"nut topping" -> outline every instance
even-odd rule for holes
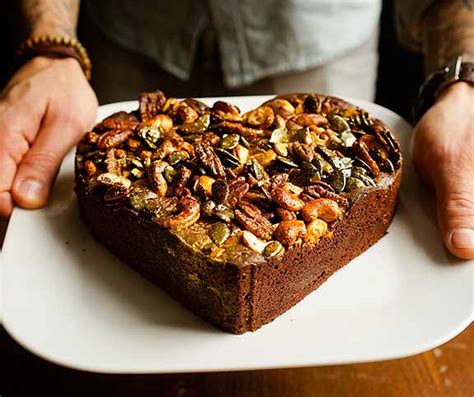
[[[384,175],[393,175],[402,166],[399,144],[385,126],[361,109],[337,100],[313,94],[293,94],[275,98],[243,114],[235,105],[219,100],[211,107],[193,99],[167,98],[160,90],[154,92],[139,94],[139,111],[115,113],[96,125],[93,130],[86,133],[78,145],[76,160],[77,171],[87,183],[87,191],[99,197],[108,206],[125,206],[181,236],[186,236],[190,229],[208,234],[201,240],[211,248],[201,249],[215,259],[223,258],[226,250],[235,245],[267,258],[277,258],[285,253],[285,248],[297,244],[317,244],[322,237],[330,237],[336,221],[345,215],[360,192],[378,186]]]

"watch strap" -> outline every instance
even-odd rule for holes
[[[412,114],[414,122],[417,122],[423,115],[435,102],[440,93],[448,86],[459,81],[474,83],[474,63],[463,61],[461,56],[459,56],[443,68],[436,71],[430,75],[421,86],[418,93],[417,99],[412,109]]]

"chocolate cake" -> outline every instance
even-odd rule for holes
[[[77,146],[75,176],[75,185],[81,217],[97,240],[126,263],[195,313],[223,330],[238,334],[255,330],[279,316],[317,288],[335,272],[384,236],[394,214],[400,182],[402,161],[399,144],[385,124],[365,111],[338,98],[309,93],[279,96],[244,114],[235,106],[221,100],[209,107],[198,100],[168,98],[160,91],[140,94],[138,111],[114,113],[87,132]]]

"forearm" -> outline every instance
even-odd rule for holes
[[[462,55],[472,62],[474,62],[474,0],[438,0],[427,11],[423,20],[423,50],[425,58],[425,72],[427,75],[445,65],[457,56]]]
[[[80,0],[22,0],[21,5],[21,9],[27,36],[54,35],[58,35],[72,37],[76,37],[76,31]]]

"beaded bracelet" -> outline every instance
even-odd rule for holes
[[[92,67],[91,62],[86,50],[83,46],[77,39],[65,36],[45,35],[32,37],[22,43],[16,52],[16,56],[19,63],[23,64],[29,60],[36,56],[40,56],[64,58],[71,57],[77,60],[81,66],[87,79],[90,80]]]

